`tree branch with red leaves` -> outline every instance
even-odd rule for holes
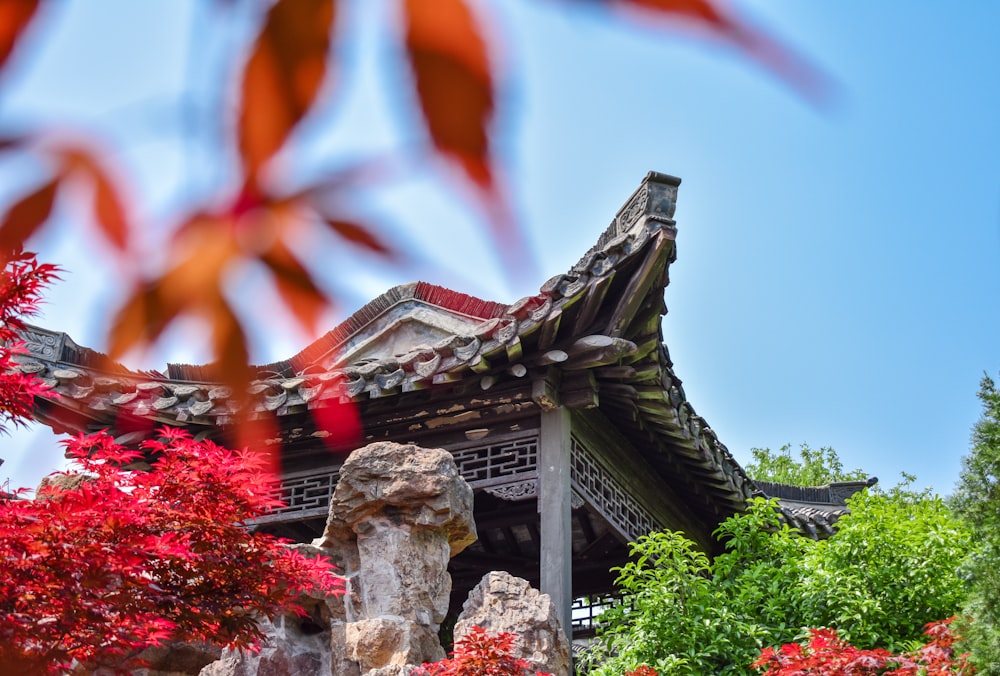
[[[232,48],[214,90],[233,93],[213,103],[211,115],[231,129],[212,151],[218,156],[236,155],[235,174],[218,183],[200,203],[189,204],[173,219],[173,240],[162,263],[124,266],[130,291],[111,323],[108,338],[113,359],[156,342],[173,323],[190,316],[206,323],[218,377],[241,395],[253,373],[249,367],[248,320],[235,309],[226,281],[234,269],[253,267],[268,277],[287,312],[306,333],[314,335],[335,294],[319,283],[320,273],[297,253],[294,243],[308,233],[331,234],[342,243],[394,263],[403,258],[370,223],[360,220],[349,206],[358,176],[372,174],[369,161],[342,171],[299,178],[296,189],[283,188],[282,169],[289,167],[289,140],[315,115],[324,94],[335,91],[333,74],[353,61],[341,57],[346,12],[345,0],[278,0],[264,3],[245,2],[217,3],[220,17],[243,11],[253,26],[249,43]],[[409,121],[426,140],[413,169],[424,174],[428,166],[445,166],[444,179],[472,188],[510,274],[517,274],[523,246],[504,186],[502,167],[495,152],[497,119],[502,114],[495,55],[502,38],[485,5],[463,0],[398,0],[398,13],[387,13],[400,48],[397,66],[413,96]],[[129,174],[91,144],[53,139],[47,129],[0,139],[0,154],[23,153],[44,161],[51,171],[10,205],[0,223],[0,248],[15,248],[41,230],[64,194],[68,185],[85,185],[91,201],[87,217],[120,260],[136,260],[145,225],[138,223],[122,178]],[[823,91],[825,79],[793,53],[738,16],[723,0],[602,0],[614,16],[641,17],[643,25],[690,26],[733,47],[787,81],[808,99]],[[0,18],[0,69],[17,56],[18,45],[39,14],[56,10],[56,3],[33,0],[3,0]],[[593,2],[566,1],[565,11]]]

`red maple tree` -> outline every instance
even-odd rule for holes
[[[41,384],[37,379],[14,368],[14,355],[25,352],[18,330],[23,328],[22,317],[29,317],[37,314],[43,289],[58,277],[58,268],[50,264],[39,264],[34,254],[18,250],[9,252],[2,259],[4,266],[0,279],[0,433],[10,426],[23,426],[30,418],[33,396],[42,392]]]
[[[257,619],[302,610],[297,599],[306,592],[336,593],[343,585],[326,559],[309,559],[273,537],[253,533],[244,525],[274,505],[260,454],[231,451],[208,442],[195,442],[186,432],[164,429],[160,440],[146,442],[139,451],[125,449],[104,433],[67,440],[67,453],[84,473],[75,481],[53,482],[39,490],[35,500],[3,499],[0,508],[0,667],[58,671],[75,665],[123,667],[143,649],[170,641],[196,641],[237,648],[254,648],[262,636]],[[130,469],[151,458],[151,469]]]
[[[143,443],[139,449],[126,449],[107,434],[81,436],[64,442],[78,473],[57,475],[31,500],[0,494],[0,673],[53,673],[75,667],[123,669],[140,664],[136,657],[143,649],[170,641],[196,641],[236,648],[255,648],[261,636],[258,619],[302,610],[298,600],[304,592],[337,593],[343,586],[328,560],[310,559],[272,537],[252,532],[245,524],[276,506],[262,454],[232,451],[174,429],[162,429],[158,439]],[[12,368],[20,316],[36,308],[42,288],[56,274],[53,266],[39,265],[31,254],[19,253],[7,257],[0,283],[0,420],[21,425],[31,413],[32,397],[42,391],[41,383]]]

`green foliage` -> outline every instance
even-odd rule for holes
[[[728,605],[742,617],[755,619],[754,644],[747,649],[793,639],[800,629],[801,603],[798,585],[804,574],[803,558],[813,542],[801,536],[781,521],[775,501],[758,498],[751,502],[746,513],[726,520],[714,533],[725,545],[726,551],[715,558],[713,565],[713,578]]]
[[[910,642],[919,639],[926,622],[951,616],[961,609],[967,593],[959,572],[971,542],[970,533],[939,497],[897,488],[887,493],[861,493],[847,500],[852,513],[840,518],[836,536],[814,543],[803,562],[809,573],[802,581],[805,616],[817,626],[835,626],[844,639],[863,648],[883,647],[895,651],[905,650]]]
[[[867,479],[867,475],[861,468],[846,472],[834,448],[824,447],[815,450],[804,443],[799,447],[799,458],[792,457],[791,444],[786,444],[776,453],[767,448],[751,448],[755,460],[745,466],[747,474],[756,480],[804,486],[820,486],[831,482],[861,480]]]
[[[1000,663],[1000,574],[996,563],[1000,558],[1000,392],[992,378],[983,376],[978,395],[983,407],[982,416],[973,428],[970,453],[963,459],[963,467],[952,503],[955,509],[971,528],[978,546],[970,558],[967,569],[971,591],[967,611],[975,620],[964,628],[967,644],[972,652],[972,661],[979,665]]]
[[[633,561],[618,569],[617,585],[626,598],[625,602],[610,609],[602,615],[601,622],[607,627],[602,636],[603,643],[589,659],[602,664],[591,673],[603,676],[618,675],[641,664],[649,665],[661,674],[735,674],[732,655],[752,656],[756,653],[752,638],[757,628],[729,608],[720,589],[712,583],[712,565],[705,554],[695,549],[694,544],[680,533],[663,531],[641,537],[632,547]]]
[[[901,650],[920,640],[924,623],[953,615],[964,603],[964,583],[957,571],[970,541],[969,534],[940,498],[907,490],[903,487],[880,495],[859,494],[850,501],[853,514],[841,520],[839,532],[829,540],[817,542],[798,535],[781,522],[774,500],[754,499],[745,513],[729,518],[715,532],[727,549],[712,561],[680,533],[656,532],[642,538],[632,546],[633,560],[616,571],[623,602],[602,615],[603,630],[588,660],[601,665],[592,672],[601,676],[620,674],[641,664],[648,664],[662,675],[750,674],[750,665],[764,647],[794,642],[804,636],[807,627],[821,625],[837,628],[844,637],[864,648],[877,646]]]
[[[764,646],[794,640],[800,632],[796,585],[802,574],[801,559],[810,541],[795,534],[781,523],[772,501],[758,499],[752,502],[746,514],[726,520],[715,534],[726,543],[727,551],[711,561],[679,532],[655,532],[638,540],[632,547],[633,561],[619,569],[617,584],[626,601],[602,615],[602,644],[589,658],[603,664],[594,672],[603,676],[620,673],[641,663],[650,665],[663,675],[742,674]]]

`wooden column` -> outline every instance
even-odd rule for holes
[[[570,480],[571,430],[569,410],[563,407],[541,412],[541,419],[538,464],[538,497],[537,501],[540,518],[541,549],[540,554],[540,590],[551,597],[567,636],[571,639],[572,570],[571,485]]]

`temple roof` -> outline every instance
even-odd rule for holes
[[[476,382],[483,392],[502,382],[527,378],[549,385],[555,375],[558,393],[541,389],[532,398],[539,407],[554,404],[597,410],[615,425],[678,496],[722,518],[743,508],[748,498],[768,491],[751,480],[686,397],[663,340],[661,322],[666,310],[663,299],[670,264],[676,258],[674,208],[680,179],[651,171],[593,246],[570,270],[543,283],[538,293],[509,304],[488,301],[422,282],[396,286],[364,306],[335,328],[289,359],[257,367],[251,390],[253,412],[258,415],[295,416],[337,402],[368,402],[458,383]],[[39,404],[37,418],[57,431],[79,432],[118,425],[124,417],[206,431],[231,424],[238,405],[229,388],[205,379],[206,367],[170,364],[164,373],[130,370],[56,332],[29,325],[23,335],[29,352],[19,357],[21,371],[37,374],[55,396]],[[809,501],[785,514],[796,522],[820,524],[812,535],[822,534],[840,506]]]
[[[825,538],[834,533],[834,525],[837,520],[849,512],[846,500],[860,491],[877,483],[877,477],[871,477],[863,481],[854,481],[834,482],[821,486],[798,486],[759,480],[754,481],[765,497],[777,498],[784,518],[790,527],[796,529],[813,538]]]

